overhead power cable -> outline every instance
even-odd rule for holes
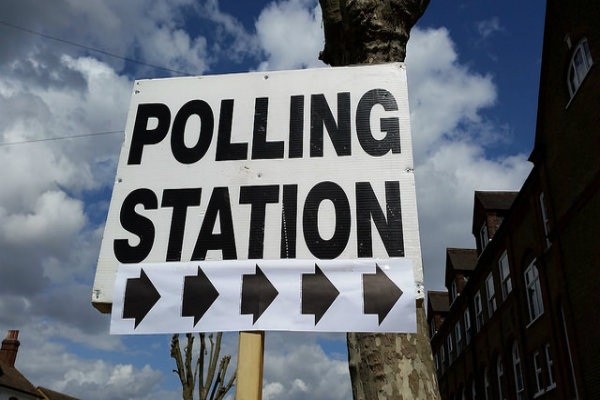
[[[76,47],[99,53],[104,55],[140,65],[148,66],[149,67],[182,75],[192,75],[186,72],[177,70],[148,63],[134,59],[122,56],[100,49],[95,48],[74,42],[69,40],[63,39],[26,28],[24,27],[0,20],[0,25],[8,27],[45,38]]]
[[[84,134],[70,136],[45,138],[24,140],[23,141],[5,142],[0,142],[0,146],[7,146],[24,144],[42,142],[62,140],[81,138],[88,137],[106,135],[118,133],[122,133],[124,130],[119,130],[117,131],[113,131],[99,132]]]

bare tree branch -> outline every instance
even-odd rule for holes
[[[174,334],[171,340],[171,346],[170,353],[171,357],[175,359],[177,368],[174,372],[178,375],[182,385],[182,395],[184,400],[193,400],[193,392],[195,384],[195,379],[190,369],[191,359],[191,353],[193,346],[193,336],[190,342],[190,336],[188,336],[187,344],[184,350],[185,352],[185,363],[182,357],[181,352],[179,338],[179,334]]]
[[[201,346],[199,356],[197,362],[199,366],[199,375],[198,386],[199,398],[201,399],[205,398],[207,390],[205,386],[204,377],[204,361],[206,354],[206,346],[205,333],[200,333],[199,335],[201,342]]]
[[[182,394],[184,400],[193,400],[193,393],[197,381],[198,384],[198,392],[200,400],[209,400],[209,394],[211,400],[222,400],[235,382],[236,374],[235,370],[225,386],[224,383],[231,358],[229,355],[223,357],[219,363],[219,358],[221,349],[222,333],[217,333],[216,340],[216,344],[213,338],[213,334],[209,334],[210,351],[208,352],[205,333],[199,333],[200,343],[200,352],[192,369],[194,337],[190,332],[186,336],[187,342],[182,354],[179,338],[179,334],[174,334],[171,340],[170,356],[175,360],[177,369],[173,370],[178,376],[182,385]],[[205,367],[205,362],[207,362],[206,377],[204,373]]]

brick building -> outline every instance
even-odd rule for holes
[[[447,249],[446,268],[447,306],[440,305],[443,292],[428,292],[428,321],[430,325],[432,347],[442,399],[600,399],[600,320],[593,312],[600,304],[600,125],[600,71],[597,64],[600,59],[600,11],[597,0],[547,0],[535,144],[529,160],[535,164],[520,192],[474,192],[473,231],[477,249]]]

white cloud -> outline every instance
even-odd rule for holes
[[[270,399],[306,399],[309,392],[311,399],[346,399],[351,398],[351,389],[347,359],[340,360],[325,353],[320,345],[316,341],[317,335],[308,334],[272,333],[267,336],[265,348],[263,395]],[[343,335],[338,335],[339,339],[343,339]]]
[[[461,63],[449,33],[445,28],[422,30],[417,28],[412,31],[407,51],[407,64],[413,140],[414,147],[417,196],[425,275],[425,284],[428,289],[438,289],[444,286],[445,251],[447,247],[474,247],[474,240],[471,233],[473,198],[475,190],[519,190],[530,169],[526,154],[500,155],[490,158],[489,153],[502,154],[493,148],[501,146],[508,139],[503,136],[508,129],[485,118],[485,112],[496,104],[497,89],[491,76],[474,72]]]
[[[457,142],[446,143],[433,153],[416,168],[416,183],[423,254],[426,275],[425,282],[428,289],[440,289],[444,287],[445,249],[449,247],[475,248],[475,243],[471,231],[474,190],[518,190],[531,169],[526,156],[522,154],[491,160],[485,158],[481,148],[471,143]]]
[[[49,191],[39,195],[32,214],[12,214],[0,223],[3,239],[7,244],[20,245],[26,243],[30,245],[41,246],[53,249],[60,249],[65,251],[64,247],[68,245],[68,239],[84,227],[85,221],[81,201],[68,198],[64,192],[56,191]]]
[[[184,25],[186,14],[193,10],[194,2],[190,0],[133,0],[124,2],[112,0],[90,4],[68,0],[58,0],[51,5],[41,5],[31,0],[25,0],[7,7],[4,18],[16,25],[88,47],[131,59],[138,59],[150,64],[198,74],[204,72],[207,67],[205,60],[206,56],[205,39],[180,29]],[[63,53],[81,52],[78,48],[51,40],[35,41],[35,50],[30,46],[36,37],[11,30],[7,41],[0,41],[0,50],[16,59],[22,58],[23,53],[43,55],[43,61],[47,63]],[[125,61],[93,50],[92,53],[119,71],[126,66]],[[132,66],[147,75],[156,73],[156,69],[136,65]],[[160,71],[161,76],[170,75],[165,71]]]
[[[218,0],[207,0],[206,2],[198,4],[198,14],[211,21],[216,24],[219,28],[214,31],[215,36],[210,46],[211,54],[216,53],[212,58],[221,57],[238,62],[242,61],[246,57],[250,57],[254,59],[258,59],[261,53],[256,36],[252,33],[247,31],[243,24],[237,19],[231,15],[220,10]]]
[[[9,78],[0,79],[0,87],[11,87],[13,92],[5,96],[0,95],[0,103],[11,113],[5,117],[11,122],[0,129],[0,137],[7,142],[43,139],[117,130],[123,129],[131,84],[126,78],[120,77],[104,64],[89,58],[75,59],[64,55],[61,62],[62,67],[77,73],[85,81],[83,86],[74,91],[66,81],[64,87],[54,86],[49,88],[29,85],[24,81]],[[5,188],[0,194],[0,202],[5,208],[26,210],[32,208],[40,193],[60,187],[77,192],[101,187],[110,183],[113,178],[109,177],[108,170],[113,173],[122,135],[116,134],[102,137],[30,144],[25,146],[10,146],[0,148],[0,176]]]
[[[160,386],[165,377],[162,372],[147,365],[136,366],[130,363],[115,363],[105,360],[82,357],[74,354],[63,344],[48,340],[51,335],[57,332],[56,326],[40,324],[30,326],[30,329],[21,330],[19,336],[20,345],[16,363],[16,367],[36,386],[42,386],[84,399],[143,399],[152,398],[161,391]],[[109,339],[108,334],[98,335],[98,340]],[[175,392],[169,397],[166,392],[166,398],[176,399]],[[63,332],[68,335],[72,332]]]
[[[480,35],[482,39],[487,39],[492,35],[497,32],[501,32],[505,29],[501,25],[498,17],[493,17],[486,20],[479,21],[477,24],[477,28]]]
[[[267,60],[261,63],[258,70],[266,70],[294,69],[301,68],[326,66],[318,58],[318,54],[323,48],[324,41],[321,23],[321,9],[313,0],[290,0],[270,3],[261,13],[256,23],[256,30],[259,44],[267,56]]]
[[[152,398],[159,390],[159,386],[163,377],[161,372],[147,365],[137,368],[130,364],[118,364],[114,365],[108,362],[100,360],[86,360],[67,354],[61,357],[60,371],[55,375],[48,371],[40,368],[52,369],[53,364],[40,363],[38,373],[34,372],[28,376],[33,379],[39,374],[39,379],[35,381],[37,385],[52,387],[56,390],[75,396],[92,400],[111,399],[143,399]]]
[[[145,60],[156,60],[153,65],[163,66],[175,70],[179,70],[185,74],[198,75],[209,69],[206,60],[207,55],[206,40],[203,36],[193,39],[184,31],[180,29],[169,29],[161,26],[160,28],[151,30],[148,34],[148,39],[143,43],[147,43],[143,48],[143,55]]]
[[[93,206],[93,202],[83,200],[80,195],[109,187],[113,180],[121,134],[88,138],[0,147],[0,179],[3,183],[3,189],[0,193],[0,246],[3,256],[0,262],[4,275],[0,285],[8,293],[42,297],[42,290],[53,285],[68,285],[78,279],[91,279],[90,272],[97,256],[97,221],[89,220],[85,208]],[[36,85],[9,75],[0,78],[0,113],[7,123],[0,128],[0,139],[9,142],[71,136],[123,128],[131,83],[104,64],[90,58],[76,58],[60,56],[60,70],[71,72],[82,79],[83,85],[70,86],[68,80],[62,85]],[[11,317],[0,315],[0,320]]]
[[[278,382],[268,383],[268,384],[264,385],[262,393],[264,400],[270,400],[281,399],[284,394],[284,386]]]
[[[429,151],[440,145],[439,140],[445,137],[455,138],[466,134],[461,128],[469,129],[468,135],[474,135],[486,125],[480,112],[484,109],[494,105],[497,97],[496,88],[491,77],[482,75],[474,72],[458,62],[458,57],[448,31],[444,28],[424,30],[416,28],[411,32],[411,38],[408,44],[406,61],[409,81],[409,94],[415,157],[420,160]]]

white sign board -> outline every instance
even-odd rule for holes
[[[178,263],[221,260],[224,267],[232,260],[280,260],[282,267],[294,260],[346,260],[407,258],[413,265],[413,289],[418,299],[423,296],[421,258],[418,229],[405,65],[397,64],[135,81],[117,174],[100,253],[92,297],[93,303],[101,309],[112,303],[119,265],[147,263]]]

